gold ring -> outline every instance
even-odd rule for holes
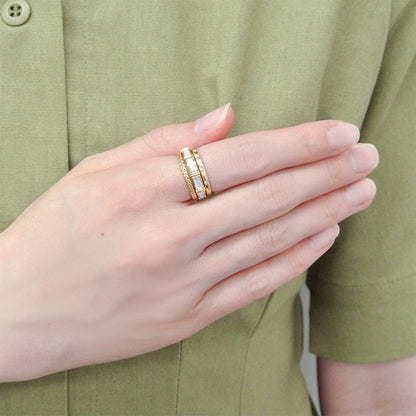
[[[201,200],[212,194],[210,183],[205,168],[201,159],[199,156],[197,149],[192,149],[189,147],[185,147],[178,152],[177,158],[186,184],[192,199],[195,200]]]

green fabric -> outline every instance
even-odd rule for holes
[[[376,143],[382,161],[373,175],[379,192],[371,209],[341,223],[341,234],[334,248],[310,269],[307,280],[312,293],[310,350],[322,356],[349,362],[370,362],[396,359],[416,353],[415,290],[415,194],[414,171],[416,128],[414,120],[416,109],[416,2],[397,0],[324,0],[320,1],[300,0],[175,0],[169,1],[29,0],[33,14],[24,25],[12,27],[0,22],[0,231],[6,228],[22,210],[87,155],[113,148],[160,125],[189,121],[229,101],[237,115],[230,135],[265,129],[273,129],[319,119],[336,118],[362,125],[362,140]],[[299,363],[302,349],[302,317],[298,292],[307,277],[305,273],[272,294],[225,317],[178,344],[131,359],[75,369],[31,381],[0,384],[0,415],[129,415],[216,415],[220,416],[313,415]]]
[[[416,1],[407,3],[393,1],[393,10],[383,58],[369,106],[362,127],[362,141],[369,141],[376,144],[380,153],[380,164],[372,176],[376,183],[378,190],[375,202],[369,210],[345,220],[341,225],[341,236],[330,251],[311,267],[307,283],[311,291],[311,350],[318,355],[341,361],[366,363],[393,359],[414,354],[416,349],[416,185],[415,181],[416,141]]]

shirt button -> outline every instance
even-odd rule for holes
[[[29,19],[31,10],[29,5],[26,0],[8,0],[3,6],[1,12],[1,17],[3,21],[7,24],[11,26],[18,26],[23,24]]]

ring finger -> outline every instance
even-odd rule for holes
[[[276,171],[295,166],[303,165],[330,157],[338,154],[358,141],[359,137],[359,132],[356,126],[335,120],[323,120],[275,130],[258,131],[206,144],[198,149],[199,153],[204,164],[212,187],[213,192],[223,191],[238,185],[255,180]],[[184,202],[190,200],[190,195],[179,166],[175,157],[163,157],[157,168],[158,174],[163,176],[163,183],[165,187],[164,195],[173,201]]]

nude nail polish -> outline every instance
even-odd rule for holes
[[[213,128],[224,120],[230,107],[230,102],[224,105],[203,116],[195,122],[195,126],[194,128],[195,132],[200,133],[204,132]]]

